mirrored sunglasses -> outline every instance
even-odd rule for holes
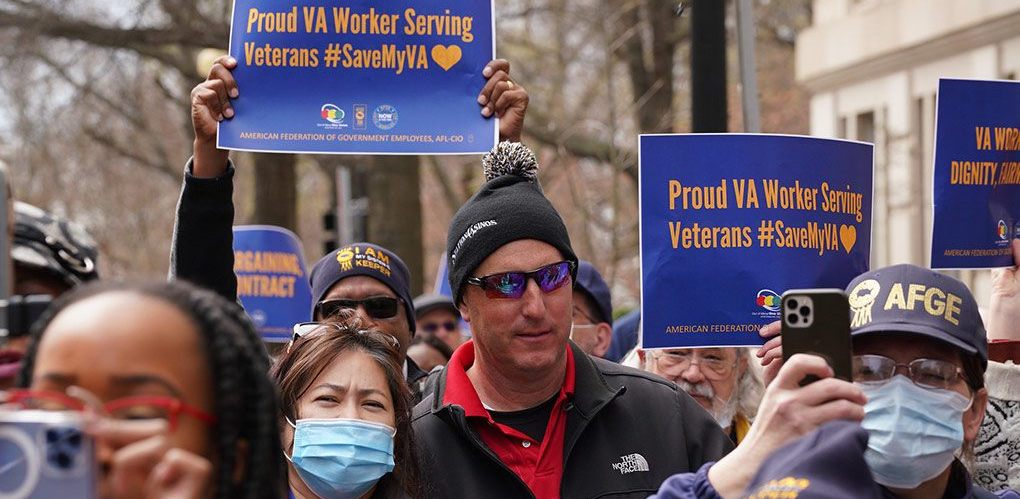
[[[499,273],[478,277],[469,277],[466,283],[481,287],[485,291],[487,298],[504,299],[518,299],[524,294],[529,279],[533,280],[544,293],[549,293],[563,286],[571,277],[575,264],[570,261],[563,261],[544,266],[529,272],[509,272]]]

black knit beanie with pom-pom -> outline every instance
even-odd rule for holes
[[[447,240],[447,252],[448,276],[455,303],[460,303],[466,280],[487,257],[504,245],[517,240],[532,239],[547,243],[559,250],[565,260],[573,262],[576,270],[577,258],[572,249],[568,233],[562,218],[545,196],[537,178],[537,161],[534,153],[520,143],[512,142],[501,142],[482,159],[487,182],[457,212],[451,222]]]

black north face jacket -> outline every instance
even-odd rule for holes
[[[585,355],[577,346],[571,343],[575,360],[575,396],[563,406],[568,413],[563,453],[564,461],[560,493],[562,498],[645,498],[656,491],[666,478],[676,473],[695,472],[704,463],[718,460],[732,449],[733,445],[710,415],[695,401],[672,383],[651,374]],[[427,498],[521,498],[534,497],[529,488],[490,450],[470,427],[461,406],[442,404],[447,374],[439,370],[431,372],[422,400],[414,409],[412,422],[424,477],[430,477]]]

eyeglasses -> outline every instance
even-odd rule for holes
[[[436,333],[439,329],[443,329],[449,332],[455,331],[458,327],[458,323],[454,321],[446,321],[439,323],[426,323],[421,325],[420,328],[423,331],[427,333],[432,334]]]
[[[176,398],[168,396],[133,396],[110,401],[98,407],[100,413],[117,420],[132,420],[161,419],[167,421],[170,431],[176,430],[180,414],[186,414],[212,427],[217,422],[215,417]],[[57,391],[15,389],[7,391],[7,403],[14,404],[24,409],[52,411],[67,411],[84,412],[90,406],[82,400]]]
[[[919,386],[937,389],[949,389],[963,378],[963,372],[961,368],[950,362],[936,359],[916,359],[907,364],[900,364],[890,358],[879,355],[858,355],[853,357],[853,381],[863,383],[883,383],[889,381],[901,366],[906,368],[909,379]]]
[[[730,361],[722,356],[715,353],[695,353],[690,349],[663,351],[653,354],[659,370],[663,372],[681,373],[689,369],[693,365],[698,365],[705,377],[716,380],[725,379],[730,375],[737,364],[735,361]]]
[[[316,306],[315,312],[317,317],[324,319],[338,314],[341,310],[348,309],[355,309],[361,306],[370,317],[377,319],[390,319],[398,314],[400,301],[398,298],[383,296],[372,297],[361,300],[343,299],[332,299],[320,301]]]
[[[507,272],[478,277],[468,277],[467,283],[481,287],[485,291],[488,298],[495,299],[518,299],[523,295],[527,287],[528,279],[534,280],[541,290],[545,293],[549,293],[563,286],[571,275],[575,266],[574,262],[568,261],[563,261],[544,266],[529,272]]]
[[[395,337],[378,331],[366,330],[356,330],[346,328],[339,324],[333,323],[307,322],[303,322],[294,325],[292,329],[292,334],[291,345],[299,339],[309,335],[317,330],[324,329],[331,329],[340,334],[352,334],[354,333],[368,335],[382,341],[399,350],[399,342]]]

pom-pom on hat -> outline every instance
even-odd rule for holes
[[[447,242],[447,258],[450,285],[455,303],[460,303],[466,280],[487,257],[504,245],[517,240],[532,239],[547,243],[559,250],[564,259],[577,264],[578,260],[572,249],[567,230],[560,215],[544,195],[537,176],[537,161],[534,153],[522,144],[514,142],[502,142],[485,155],[482,162],[487,182],[460,208],[451,221]]]

